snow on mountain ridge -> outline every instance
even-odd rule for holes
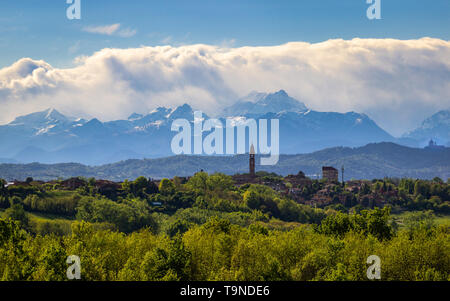
[[[252,92],[248,95],[242,98],[232,105],[223,110],[223,115],[228,116],[233,116],[241,114],[255,114],[276,113],[284,111],[293,111],[302,112],[307,110],[307,107],[301,102],[289,96],[283,89],[274,93],[268,93]]]
[[[436,140],[439,143],[446,144],[450,144],[450,110],[442,110],[433,115],[422,122],[421,126],[413,130],[408,132],[403,135],[404,138],[409,138],[417,140],[427,144],[430,139]]]

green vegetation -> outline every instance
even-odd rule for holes
[[[235,185],[231,177],[223,174],[209,174],[202,172],[188,179],[165,179],[157,183],[142,177],[121,184],[82,178],[46,183],[29,180],[25,183],[5,187],[3,180],[0,187],[0,280],[66,280],[67,256],[76,255],[81,258],[83,280],[343,280],[366,280],[367,256],[376,255],[382,259],[382,280],[450,280],[450,220],[447,211],[449,200],[449,184],[437,179],[431,181],[382,179],[364,183],[358,191],[347,191],[348,187],[332,186],[334,204],[321,208],[301,204],[289,195],[260,184]],[[306,189],[301,190],[301,198],[307,197],[324,188],[325,182],[313,181]],[[386,197],[382,207],[364,198],[373,195]],[[281,183],[283,178],[267,174],[264,181]]]
[[[308,174],[316,174],[320,171],[322,166],[346,166],[346,178],[365,179],[382,178],[387,175],[400,178],[408,177],[412,178],[431,179],[437,175],[446,180],[450,174],[450,147],[439,151],[432,151],[425,149],[410,148],[386,142],[370,144],[358,148],[340,147],[329,148],[308,154],[288,155],[281,155],[278,163],[273,166],[257,166],[257,170],[263,170],[283,175],[294,174],[301,170]],[[176,176],[189,176],[202,169],[210,173],[219,172],[230,175],[248,172],[248,155],[224,156],[203,156],[181,155],[164,158],[138,160],[134,159],[98,166],[88,166],[74,163],[56,164],[42,164],[38,163],[24,164],[0,164],[0,175],[5,178],[25,180],[29,176],[47,181],[57,178],[68,178],[76,176],[93,177],[117,181],[122,181],[126,179],[134,179],[140,176],[144,176],[148,178],[172,178]],[[256,162],[259,162],[258,155]]]

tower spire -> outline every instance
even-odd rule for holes
[[[255,176],[255,149],[253,145],[253,143],[250,148],[249,159],[249,171],[251,176]]]

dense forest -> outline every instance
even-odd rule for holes
[[[229,175],[200,172],[189,178],[164,179],[156,182],[143,177],[121,183],[107,182],[94,179],[77,178],[64,181],[38,182],[29,177],[26,182],[10,185],[0,179],[0,280],[66,280],[67,257],[73,255],[80,256],[83,280],[367,280],[367,259],[371,254],[381,257],[381,280],[450,280],[450,225],[449,220],[450,184],[438,178],[429,181],[408,179],[380,179],[364,183],[358,191],[344,192],[352,197],[323,206],[308,206],[266,185],[248,183],[238,186]],[[328,185],[325,181],[312,180],[308,188],[302,190],[303,198],[308,199],[312,194]],[[366,196],[384,191],[387,199],[381,205],[375,202],[365,202]],[[265,178],[275,181],[284,181],[276,174],[264,174]],[[334,190],[345,190],[347,185],[336,184]]]

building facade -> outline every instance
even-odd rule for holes
[[[325,166],[323,167],[322,168],[322,178],[327,180],[329,182],[338,182],[339,173],[337,169],[333,167]]]
[[[253,145],[251,145],[249,157],[249,170],[250,176],[254,177],[256,173],[255,170],[255,150]]]

